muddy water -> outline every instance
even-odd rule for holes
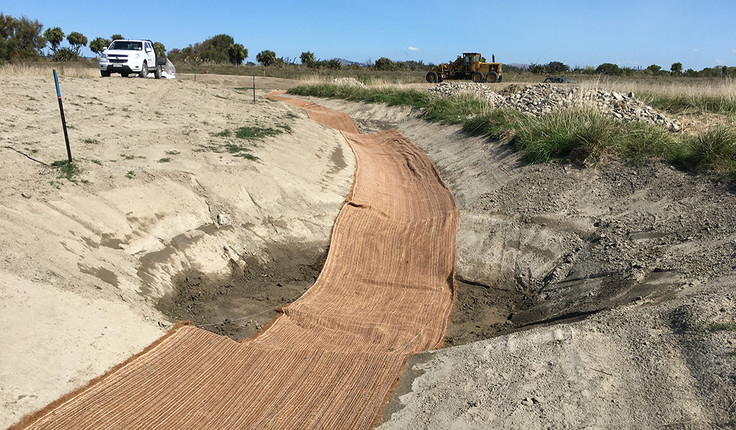
[[[230,276],[223,278],[212,278],[201,272],[192,271],[181,273],[174,278],[175,292],[159,301],[156,307],[172,320],[189,320],[198,327],[239,341],[253,336],[279,314],[279,308],[296,300],[314,283],[325,261],[327,249],[316,245],[292,244],[270,245],[265,252],[266,258],[247,257],[245,261],[231,264]]]

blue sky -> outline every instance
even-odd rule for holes
[[[669,1],[641,0],[600,1],[590,0],[526,1],[514,0],[463,2],[427,0],[297,1],[145,1],[141,2],[56,0],[0,0],[0,12],[17,17],[24,15],[40,21],[45,28],[59,26],[66,33],[77,31],[91,39],[116,33],[132,38],[146,38],[164,43],[167,49],[182,48],[221,33],[229,34],[249,50],[248,61],[254,61],[258,52],[269,48],[281,57],[298,58],[301,52],[309,50],[319,59],[343,58],[363,62],[384,56],[396,60],[419,60],[436,63],[452,60],[463,51],[478,51],[489,57],[493,53],[498,61],[506,63],[543,63],[561,61],[571,66],[596,66],[605,62],[631,67],[657,64],[668,70],[674,61],[697,70],[718,65],[736,66],[736,0]]]

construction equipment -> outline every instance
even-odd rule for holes
[[[463,53],[462,57],[458,56],[455,62],[445,63],[433,67],[426,75],[427,82],[432,83],[441,82],[445,79],[469,79],[475,82],[501,82],[502,78],[502,64],[495,62],[495,56],[492,56],[492,62],[487,63],[480,53]]]

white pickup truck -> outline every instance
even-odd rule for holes
[[[99,64],[100,72],[102,77],[108,77],[113,73],[120,73],[123,77],[127,77],[132,73],[144,78],[148,76],[149,72],[153,72],[156,79],[160,79],[162,72],[162,66],[166,61],[164,57],[158,58],[153,47],[153,42],[149,40],[116,40],[99,55]]]

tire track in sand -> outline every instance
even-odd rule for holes
[[[455,201],[428,157],[394,130],[361,136],[349,116],[306,101],[285,98],[275,93],[271,97],[305,109],[310,118],[340,130],[357,157],[353,191],[339,213],[332,234],[329,255],[316,283],[255,338],[238,342],[189,325],[180,325],[143,352],[95,381],[21,421],[16,428],[49,429],[91,428],[98,429],[129,428],[167,429],[284,428],[355,429],[371,427],[410,354],[438,347],[444,335],[454,299],[454,278],[458,213]]]

